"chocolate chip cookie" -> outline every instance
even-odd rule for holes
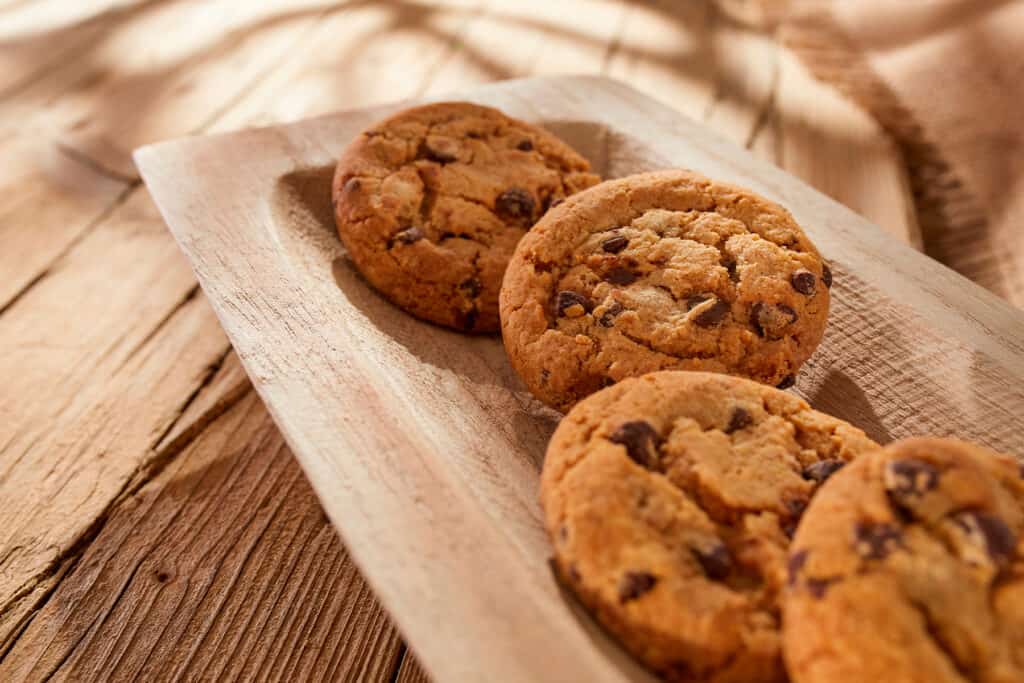
[[[468,332],[493,332],[499,328],[498,297],[503,274],[517,243],[551,204],[599,181],[586,160],[546,130],[508,117],[492,108],[461,102],[430,104],[400,112],[361,133],[342,154],[334,176],[333,191],[336,226],[350,256],[367,280],[389,300],[420,318]]]
[[[855,427],[813,410],[797,396],[745,379],[703,372],[664,371],[626,380],[580,402],[561,422],[549,445],[542,474],[541,496],[547,528],[555,550],[554,564],[562,580],[598,618],[641,661],[670,680],[755,683],[786,680],[780,650],[780,597],[786,578],[786,558],[792,532],[816,488],[851,459],[878,446]]]
[[[621,379],[663,369],[705,370],[739,375],[784,388],[791,385],[801,364],[811,355],[823,335],[828,313],[831,271],[787,210],[744,189],[712,181],[686,171],[662,171],[609,181],[574,196],[548,213],[520,243],[507,271],[501,297],[502,331],[511,362],[530,390],[545,403],[563,411],[591,392]]]
[[[961,441],[917,437],[893,444],[852,463],[824,486],[807,511],[791,547],[784,615],[784,642],[787,664],[794,683],[838,683],[848,681],[885,681],[889,683],[1007,683],[1024,680],[1024,480],[1018,461]]]

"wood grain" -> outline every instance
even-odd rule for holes
[[[56,65],[88,50],[103,34],[112,30],[117,24],[131,20],[136,11],[146,4],[145,0],[96,0],[86,3],[69,3],[58,0],[39,0],[32,2],[0,2],[0,42],[3,46],[0,56],[0,97],[11,94],[31,83]]]
[[[228,347],[209,308],[197,294],[192,274],[157,220],[145,192],[136,194],[56,265],[52,273],[22,297],[0,320],[0,371],[6,379],[6,391],[0,394],[0,442],[4,455],[0,468],[5,503],[0,509],[0,568],[0,643],[6,642],[24,615],[7,608],[16,597],[32,589],[70,549],[86,536],[113,500],[152,455],[152,451]]]
[[[329,116],[285,126],[148,147],[136,157],[164,215],[189,257],[255,385],[274,415],[347,544],[430,672],[440,679],[493,676],[544,681],[589,676],[611,680],[644,676],[613,645],[562,601],[544,562],[548,552],[535,499],[538,464],[554,420],[523,393],[495,340],[467,338],[414,321],[376,297],[347,265],[331,225],[327,184],[331,163],[343,142],[390,107]],[[798,386],[818,406],[861,425],[882,440],[911,433],[956,433],[1014,453],[1024,450],[1021,426],[1024,321],[1015,310],[906,247],[848,210],[679,115],[618,83],[590,77],[507,82],[464,95],[552,127],[612,177],[652,167],[677,164],[752,187],[789,207],[835,266],[837,281],[831,332]],[[970,393],[950,395],[945,385],[974,387]],[[450,657],[452,641],[460,641],[464,657]],[[244,180],[228,170],[246,167]]]
[[[0,280],[0,314],[34,283],[44,277],[54,262],[91,228],[103,220],[127,192],[130,183],[109,176],[67,151],[49,144],[46,138],[50,131],[33,117],[19,118],[15,126],[11,110],[0,105],[0,185],[0,242],[5,246],[0,251],[0,270],[5,274]]]
[[[129,154],[138,144],[203,130],[297,43],[326,10],[316,1],[276,0],[272,3],[238,3],[231,0],[162,3],[142,0],[122,3],[79,3],[82,7],[69,9],[66,3],[46,2],[13,9],[9,25],[0,16],[2,45],[1,72],[15,79],[5,91],[0,78],[0,232],[5,248],[0,251],[0,311],[46,273],[83,235],[106,217],[138,179]],[[38,60],[43,53],[66,56],[62,59]]]
[[[169,680],[176,679],[209,680],[221,678],[318,681],[339,680],[389,681],[399,665],[400,640],[342,548],[305,479],[232,354],[195,403],[190,420],[210,425],[159,473],[119,504],[97,537],[50,598],[0,666],[0,680]],[[226,386],[239,396],[230,408],[216,403]]]

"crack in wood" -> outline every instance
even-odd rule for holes
[[[0,303],[0,317],[8,311],[37,285],[52,274],[55,270],[57,264],[64,258],[94,230],[107,221],[116,210],[128,201],[135,189],[142,185],[140,180],[127,185],[121,193],[75,236],[47,263],[42,267],[41,271],[6,300]]]
[[[130,349],[116,369],[115,373],[119,371],[135,358],[141,349],[149,345],[158,334],[162,331],[178,312],[196,298],[200,291],[200,286],[196,282],[179,301],[172,306],[164,316],[150,330],[145,336]],[[226,357],[226,352],[219,357],[217,364],[218,369]],[[194,398],[194,394],[189,398]]]
[[[65,142],[57,142],[55,146],[58,152],[75,162],[80,164],[88,168],[98,174],[134,187],[142,183],[137,176],[128,176],[104,165],[100,162]]]
[[[154,479],[209,425],[233,406],[249,392],[250,386],[247,382],[228,390],[225,394],[178,436],[166,443],[162,443],[174,430],[181,418],[206,388],[211,384],[231,352],[229,345],[211,365],[192,393],[184,400],[178,410],[177,415],[152,443],[150,449],[153,455],[138,467],[127,479],[125,484],[84,532],[44,570],[22,585],[0,609],[0,619],[18,607],[20,602],[45,582],[56,577],[56,581],[45,592],[12,632],[11,636],[0,645],[0,663],[7,656],[36,613],[44,608],[50,597],[60,584],[60,579],[72,570],[92,542],[99,534],[113,513],[150,481]]]

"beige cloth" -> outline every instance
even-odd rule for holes
[[[869,111],[900,144],[910,171],[926,252],[1020,307],[1024,305],[1024,0],[805,0],[788,4],[779,28],[780,37],[799,54],[817,77],[834,84]]]

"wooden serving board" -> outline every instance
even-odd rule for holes
[[[140,148],[134,158],[250,375],[358,564],[430,673],[439,681],[644,680],[647,676],[558,588],[548,568],[549,546],[542,529],[536,487],[544,449],[559,417],[533,400],[512,373],[498,338],[472,338],[419,322],[382,300],[354,271],[333,229],[329,182],[336,156],[363,127],[406,103],[223,135],[183,139]],[[457,95],[549,127],[585,155],[606,178],[675,165],[750,187],[788,207],[833,266],[835,281],[829,329],[820,348],[802,372],[796,390],[818,408],[856,424],[881,442],[913,434],[960,435],[1018,455],[1024,452],[1024,315],[967,280],[915,251],[801,182],[625,85],[603,78],[563,77],[504,82]]]

